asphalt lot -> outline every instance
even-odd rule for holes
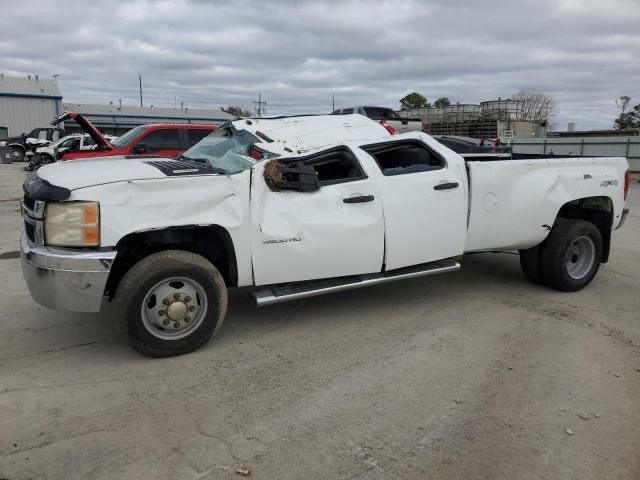
[[[568,295],[525,282],[516,254],[488,254],[465,257],[462,271],[257,309],[246,290],[232,291],[228,317],[218,336],[200,351],[183,357],[154,360],[136,354],[119,341],[112,327],[110,308],[98,315],[56,312],[36,305],[27,292],[16,253],[22,224],[19,215],[23,164],[0,165],[0,326],[0,479],[199,479],[238,478],[237,467],[249,468],[252,479],[640,479],[640,184],[632,184],[628,204],[632,211],[624,228],[614,233],[611,259],[587,289]]]

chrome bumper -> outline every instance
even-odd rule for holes
[[[21,251],[23,275],[33,298],[39,304],[57,310],[83,312],[96,312],[100,310],[106,284],[111,267],[116,255],[116,251],[80,251],[72,249],[47,247],[34,244],[23,232],[21,239]]]

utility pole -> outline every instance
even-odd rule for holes
[[[335,92],[333,92],[332,95],[332,112],[335,111]]]
[[[266,108],[261,107],[264,105],[266,107],[267,102],[261,100],[261,94],[259,94],[259,96],[258,101],[253,101],[254,105],[254,112],[259,119],[261,117],[264,112],[265,114]]]
[[[140,103],[140,107],[143,107],[142,87],[142,85],[141,74],[139,74],[139,85]]]

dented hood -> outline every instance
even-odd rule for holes
[[[165,158],[142,157],[138,159],[117,157],[108,157],[103,160],[94,158],[61,162],[43,166],[37,170],[37,176],[47,181],[53,185],[63,187],[71,190],[98,185],[131,180],[162,179],[169,175],[153,164],[165,164],[172,161]]]

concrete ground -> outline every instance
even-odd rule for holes
[[[252,479],[640,479],[640,185],[632,184],[630,195],[631,214],[624,228],[614,233],[611,259],[588,288],[574,294],[559,293],[524,281],[516,254],[489,254],[466,257],[462,272],[414,280],[257,309],[246,290],[232,291],[228,318],[216,338],[198,352],[178,358],[151,360],[129,350],[113,333],[110,310],[97,315],[56,312],[36,305],[28,294],[15,253],[21,225],[18,203],[23,165],[0,165],[0,326],[0,479],[197,479],[240,478],[236,468],[247,468]]]

